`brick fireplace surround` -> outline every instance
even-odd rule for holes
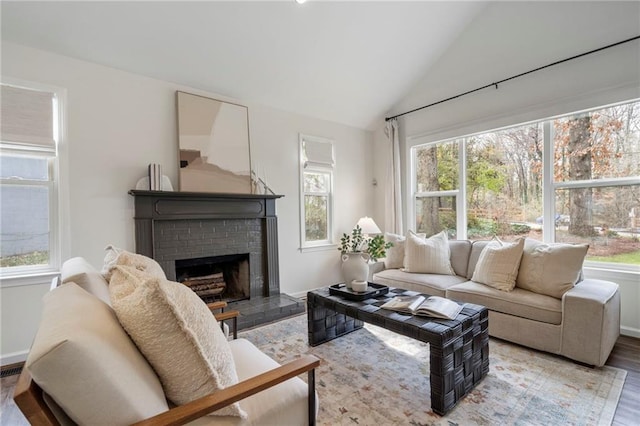
[[[135,243],[137,253],[153,258],[161,265],[169,280],[176,281],[176,261],[180,260],[244,254],[248,254],[249,264],[250,295],[247,299],[229,302],[229,309],[239,310],[238,329],[246,328],[280,319],[295,314],[304,312],[304,302],[280,292],[279,275],[277,221],[274,202],[282,195],[229,194],[131,190],[129,194],[134,196]]]

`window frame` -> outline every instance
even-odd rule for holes
[[[309,141],[314,142],[327,143],[331,145],[332,153],[335,153],[335,145],[333,139],[331,139],[299,133],[299,195],[300,217],[300,252],[330,249],[337,247],[334,241],[333,231],[334,227],[334,180],[335,164],[331,165],[322,165],[317,163],[309,164],[305,164],[305,157],[304,142]],[[306,215],[305,200],[307,195],[323,196],[327,196],[327,239],[308,241],[306,238]],[[304,186],[306,173],[320,173],[328,175],[328,187],[326,192],[306,192]]]
[[[410,204],[408,212],[409,223],[416,227],[416,204],[419,197],[430,196],[456,196],[458,209],[457,218],[457,239],[468,239],[467,223],[466,182],[467,178],[466,161],[466,152],[467,140],[477,135],[497,132],[517,127],[541,123],[543,134],[542,200],[543,204],[543,242],[550,243],[555,242],[555,230],[554,226],[555,208],[555,194],[557,189],[612,187],[622,187],[640,184],[640,176],[631,176],[619,178],[603,178],[580,181],[554,181],[554,166],[553,121],[562,118],[600,110],[620,105],[640,102],[640,99],[631,99],[624,101],[595,107],[579,111],[567,113],[532,121],[472,133],[461,136],[454,136],[439,140],[420,143],[419,140],[428,136],[422,136],[410,137],[411,142],[409,158],[409,196]],[[416,159],[417,151],[424,147],[450,142],[456,140],[460,141],[459,164],[459,183],[457,191],[441,191],[425,193],[417,193],[417,166]],[[636,265],[584,260],[584,265],[589,268],[615,271],[640,273],[640,266]]]
[[[66,164],[66,152],[65,148],[66,134],[65,118],[66,96],[66,90],[61,88],[37,83],[8,78],[0,76],[0,84],[30,90],[48,92],[52,94],[53,132],[54,143],[55,147],[49,148],[26,143],[17,143],[0,140],[0,153],[4,154],[34,157],[47,158],[47,163],[49,179],[45,181],[14,179],[1,179],[0,187],[6,185],[40,186],[49,188],[49,262],[45,265],[32,265],[0,268],[0,284],[3,288],[24,285],[41,284],[44,280],[59,274],[60,266],[68,243],[63,236],[68,233],[68,220],[60,209],[66,204],[67,196],[62,183],[64,174],[62,170]]]

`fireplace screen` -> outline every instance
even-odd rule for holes
[[[249,253],[206,257],[190,259],[180,259],[175,261],[176,279],[193,290],[197,295],[207,303],[220,300],[230,302],[250,298]]]

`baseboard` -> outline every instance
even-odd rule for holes
[[[28,354],[28,350],[23,351],[15,352],[7,354],[2,354],[0,357],[0,365],[4,367],[13,364],[19,363],[23,363],[26,359]]]
[[[291,293],[287,293],[291,296],[302,300],[306,300],[307,295],[307,291],[303,291],[301,292]]]
[[[638,329],[631,327],[625,326],[621,326],[621,334],[627,336],[638,338],[640,338],[640,329]]]

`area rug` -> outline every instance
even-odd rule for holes
[[[312,354],[321,359],[321,366],[316,371],[316,384],[321,406],[317,420],[319,425],[533,425],[610,425],[613,418],[626,375],[626,371],[611,367],[592,368],[579,365],[568,360],[495,339],[490,339],[490,372],[477,387],[443,418],[430,410],[429,359],[429,346],[423,343],[368,324],[364,328],[315,347],[308,346],[306,314],[243,332],[239,336],[249,340],[274,359],[282,363],[304,354]]]

